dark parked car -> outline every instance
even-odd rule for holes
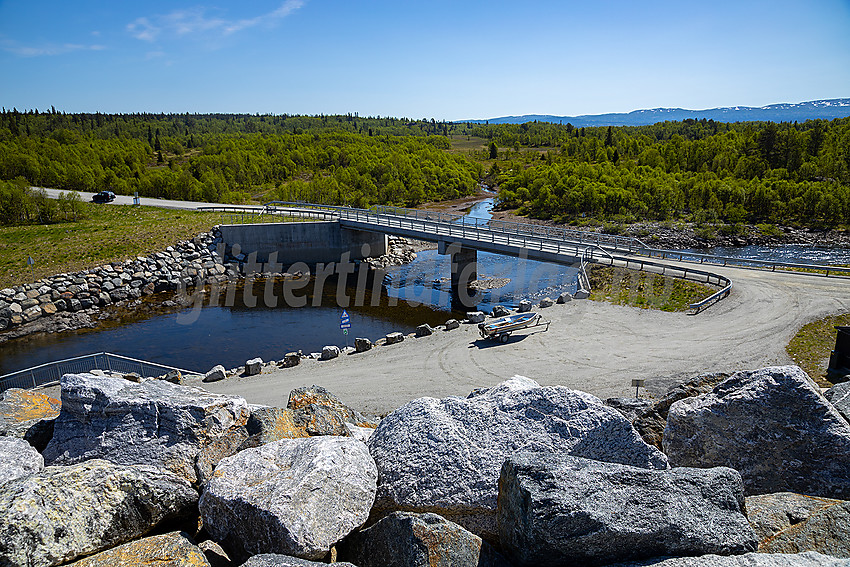
[[[114,192],[110,191],[102,191],[92,196],[92,201],[98,203],[105,203],[113,201],[115,198]]]

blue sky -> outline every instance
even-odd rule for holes
[[[707,108],[850,97],[850,0],[668,2],[651,0],[548,1],[274,0],[168,2],[0,0],[0,106],[23,109],[55,107],[68,112],[205,112],[375,115],[453,120],[523,114],[581,115],[659,107]]]

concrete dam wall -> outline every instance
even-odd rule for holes
[[[388,252],[387,235],[373,232],[343,228],[335,220],[321,222],[297,222],[231,225],[221,225],[220,229],[227,253],[235,256],[241,253],[247,257],[256,252],[256,261],[264,263],[269,261],[269,255],[273,252],[277,252],[277,262],[286,267],[296,262],[303,262],[309,264],[339,262],[344,253],[348,253],[350,260],[356,260],[371,256],[379,256]]]

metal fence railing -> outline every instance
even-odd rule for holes
[[[75,373],[81,373],[96,369],[127,374],[134,372],[144,377],[160,376],[174,370],[178,370],[184,374],[198,374],[200,373],[166,365],[105,352],[101,352],[47,363],[0,376],[0,393],[10,388],[20,388],[27,389],[58,381],[64,374]]]

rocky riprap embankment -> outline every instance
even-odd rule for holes
[[[850,466],[850,425],[798,367],[772,367],[728,376],[708,375],[683,386],[658,403],[604,402],[587,394],[517,376],[464,397],[423,398],[409,402],[379,422],[363,416],[319,386],[293,390],[287,409],[250,405],[241,397],[220,395],[162,380],[104,373],[63,376],[61,403],[37,392],[6,391],[0,411],[0,565],[310,566],[329,562],[358,567],[510,567],[594,565],[629,566],[850,566]],[[47,437],[47,445],[38,450],[28,441]]]
[[[216,229],[187,241],[182,241],[162,251],[147,256],[104,265],[78,272],[58,274],[32,283],[0,290],[0,331],[11,329],[1,340],[41,331],[50,332],[92,326],[99,315],[99,309],[114,304],[121,304],[160,292],[174,291],[181,287],[194,286],[199,282],[220,281],[236,275],[235,268],[224,265],[216,250],[221,238]]]
[[[388,236],[388,249],[387,254],[377,257],[365,259],[365,262],[373,269],[385,269],[389,267],[405,265],[416,259],[416,254],[414,246],[404,237]]]

